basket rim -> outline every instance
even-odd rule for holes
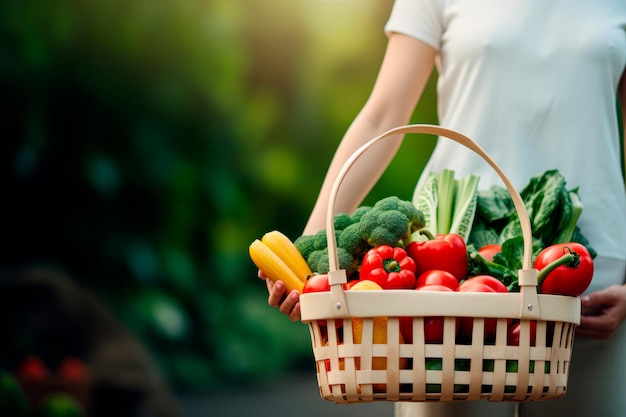
[[[367,291],[345,291],[344,296],[350,307],[348,317],[430,317],[434,316],[479,317],[529,319],[526,315],[528,306],[520,310],[520,305],[523,295],[519,293],[442,292],[431,291],[397,290],[371,290]],[[540,315],[529,318],[537,320],[570,322],[579,325],[581,306],[579,297],[538,294],[536,309],[540,311]],[[306,323],[314,320],[342,318],[337,313],[337,307],[330,292],[300,294],[301,322]]]

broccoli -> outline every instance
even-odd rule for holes
[[[368,212],[371,208],[371,206],[360,206],[352,213],[352,217],[353,223],[358,223],[361,219],[364,214]]]
[[[372,247],[383,245],[397,246],[401,241],[409,238],[412,234],[425,226],[425,219],[423,213],[414,206],[412,202],[401,200],[395,196],[391,196],[378,201],[373,207],[362,216],[359,225],[359,229],[362,236],[367,242]]]
[[[315,235],[302,235],[295,240],[294,243],[295,246],[304,258],[304,259],[308,259],[311,253],[318,249],[316,247],[316,242],[318,237]]]
[[[335,230],[339,231],[343,230],[348,226],[354,223],[352,216],[346,213],[339,213],[334,216],[334,226]]]
[[[359,222],[350,225],[343,230],[338,238],[337,246],[344,249],[356,259],[360,259],[370,247],[367,242],[361,235]]]
[[[327,234],[325,228],[313,235],[303,235],[297,238],[294,242],[295,246],[307,262],[309,264],[309,259],[313,253],[323,250],[327,248]],[[308,265],[311,267],[311,264]]]
[[[308,261],[309,266],[313,272],[321,274],[328,273],[330,270],[328,248],[327,248],[313,252],[307,261]],[[339,269],[346,270],[349,275],[354,271],[354,259],[350,253],[342,248],[337,248],[338,265]]]

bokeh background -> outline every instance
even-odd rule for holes
[[[106,0],[78,1],[6,0],[0,18],[0,84],[1,88],[0,195],[1,269],[8,276],[30,271],[66,278],[92,295],[144,348],[176,395],[187,396],[265,384],[267,380],[299,372],[314,372],[308,330],[267,306],[267,291],[247,253],[248,244],[269,230],[279,229],[293,239],[299,237],[338,141],[369,95],[386,44],[383,28],[393,0]],[[367,200],[393,195],[409,197],[435,139],[426,137],[406,142]],[[58,361],[63,349],[52,352],[40,338],[27,336],[1,342],[13,346],[12,358],[0,358],[0,367],[13,367],[19,353],[36,354]],[[434,75],[412,121],[435,124]],[[17,300],[28,309],[30,294]],[[89,355],[87,347],[76,354]]]

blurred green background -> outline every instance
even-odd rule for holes
[[[297,370],[314,369],[307,327],[294,323],[267,305],[267,291],[248,255],[248,244],[269,230],[279,229],[294,240],[301,232],[337,143],[366,99],[373,84],[386,42],[383,27],[392,5],[392,0],[127,0],[59,1],[5,0],[0,25],[0,83],[2,90],[0,173],[1,188],[0,219],[2,242],[0,261],[3,270],[39,264],[62,271],[98,295],[118,318],[145,344],[177,391],[210,390],[213,386],[251,382]],[[433,137],[407,141],[368,199],[397,195],[410,198],[415,182],[434,143]],[[436,124],[433,78],[412,121]]]

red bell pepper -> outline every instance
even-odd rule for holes
[[[407,245],[406,250],[410,257],[415,261],[416,267],[416,275],[418,276],[426,271],[435,269],[449,272],[453,275],[460,281],[467,276],[468,263],[467,248],[464,240],[460,235],[453,233],[448,234],[437,234],[433,238],[426,241],[413,241]]]
[[[545,294],[573,296],[578,296],[584,293],[589,286],[593,277],[594,267],[593,261],[591,256],[587,249],[581,244],[573,242],[550,245],[542,250],[537,256],[534,263],[534,267],[539,271],[537,278],[539,291]]]
[[[365,255],[362,262],[360,272],[360,280],[370,280],[375,282],[384,289],[413,289],[416,283],[415,272],[415,263],[413,259],[409,257],[404,249],[385,245],[371,248]]]

